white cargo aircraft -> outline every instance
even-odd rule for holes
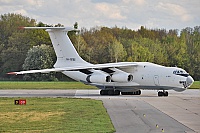
[[[22,27],[25,29],[46,29],[50,36],[57,58],[54,68],[48,69],[13,72],[7,74],[21,74],[38,73],[61,72],[75,80],[82,82],[86,84],[95,86],[101,89],[100,95],[120,95],[120,91],[122,95],[141,95],[141,89],[152,90],[158,90],[158,96],[168,96],[167,90],[183,91],[190,87],[194,81],[192,77],[184,70],[180,68],[176,67],[167,67],[147,62],[120,62],[116,63],[96,64],[92,64],[85,61],[80,57],[69,38],[67,34],[69,30],[70,31],[74,30],[73,28],[63,27]]]

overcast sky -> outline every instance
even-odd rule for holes
[[[73,26],[74,22],[78,22],[79,27],[85,27],[88,29],[95,26],[103,26],[112,27],[116,26],[120,27],[125,27],[136,30],[142,26],[149,28],[156,28],[177,29],[182,29],[188,27],[200,26],[200,0],[0,0],[0,14],[11,13],[21,13],[21,14],[37,20],[47,24],[52,24],[54,25],[60,23],[66,26]]]

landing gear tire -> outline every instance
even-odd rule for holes
[[[133,92],[121,92],[122,95],[133,95]]]
[[[159,91],[158,94],[159,98],[161,96],[166,96],[167,97],[168,96],[168,92],[166,91],[161,92],[163,91]]]
[[[108,95],[108,90],[101,90],[100,93],[100,95]]]
[[[101,90],[100,93],[100,95],[110,95],[111,96],[116,95],[120,95],[120,91],[118,90]]]
[[[121,92],[122,95],[141,95],[141,90],[137,90],[139,91],[131,92]]]
[[[164,96],[164,93],[160,91],[158,93],[159,98],[160,96]]]
[[[133,92],[133,95],[141,95],[141,90],[137,90],[139,91]]]
[[[164,93],[164,96],[168,96],[168,92],[166,90]]]
[[[108,95],[111,95],[109,96],[114,95],[114,90],[108,90]]]
[[[120,91],[119,90],[115,90],[114,94],[116,95],[120,95]]]

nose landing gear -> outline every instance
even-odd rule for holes
[[[168,92],[163,90],[164,91],[159,91],[158,94],[159,98],[161,96],[166,96],[167,97],[168,96]]]

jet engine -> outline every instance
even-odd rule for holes
[[[116,72],[112,74],[112,81],[117,82],[129,82],[133,81],[133,75],[129,73],[127,73],[121,70],[115,68],[111,70],[115,71]]]
[[[116,82],[128,82],[133,81],[133,75],[132,75],[128,73],[116,73],[118,74],[113,74],[112,76],[112,80]]]
[[[111,76],[107,74],[104,73],[104,72],[97,70],[93,70],[93,73],[90,75],[86,77],[86,81],[90,83],[106,83],[111,82]]]

